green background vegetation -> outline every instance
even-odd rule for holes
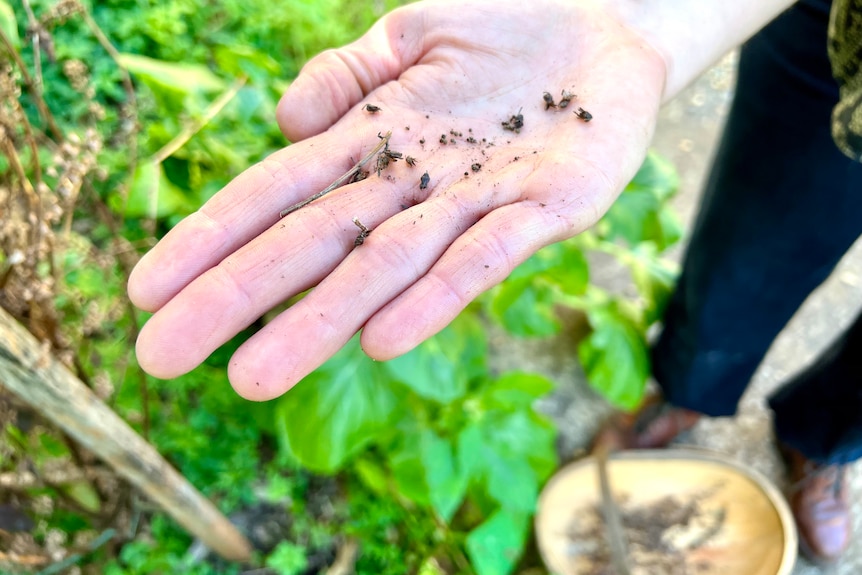
[[[387,363],[370,362],[355,340],[283,398],[261,405],[237,398],[225,378],[227,359],[247,334],[241,334],[188,375],[167,382],[148,377],[136,366],[132,342],[147,315],[133,310],[125,296],[125,279],[139,254],[245,168],[286,144],[273,119],[276,102],[305,60],[321,50],[353,40],[396,2],[331,0],[106,1],[95,3],[0,0],[0,28],[4,37],[0,70],[0,123],[5,141],[0,163],[2,303],[228,515],[276,526],[251,565],[230,565],[189,555],[190,538],[161,512],[139,498],[104,467],[100,476],[73,472],[101,467],[48,422],[0,394],[14,409],[0,418],[0,472],[33,469],[37,482],[0,496],[36,520],[29,536],[34,552],[55,549],[87,574],[238,573],[260,566],[281,575],[317,572],[354,541],[357,574],[450,573],[506,574],[540,565],[527,550],[538,492],[558,464],[553,423],[533,409],[534,401],[552,391],[554,383],[535,373],[496,373],[489,363],[487,331],[493,323],[517,338],[551,337],[561,331],[560,307],[580,311],[591,329],[570,353],[579,355],[591,384],[619,407],[633,407],[641,397],[650,368],[644,334],[659,316],[674,280],[674,269],[657,256],[679,239],[679,226],[665,203],[677,188],[673,168],[653,154],[602,222],[584,235],[542,250],[473,304],[444,331],[409,354]],[[589,283],[588,252],[607,252],[629,268],[639,295],[626,299]]]

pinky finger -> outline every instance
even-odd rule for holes
[[[482,293],[501,282],[521,263],[542,247],[580,233],[594,223],[593,210],[585,210],[582,218],[576,218],[574,222],[554,213],[542,204],[535,202],[524,202],[508,205],[493,211],[482,219],[450,247],[426,275],[380,310],[365,323],[360,340],[365,353],[376,360],[388,360],[406,353],[447,326],[472,301]]]

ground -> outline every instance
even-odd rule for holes
[[[778,338],[754,377],[735,418],[704,419],[679,442],[722,451],[766,475],[780,486],[785,486],[784,470],[771,439],[770,414],[765,405],[765,397],[791,375],[813,360],[840,330],[854,320],[862,302],[862,240],[850,251],[828,281],[813,294]],[[734,78],[735,54],[730,54],[663,109],[653,145],[659,152],[673,161],[680,174],[680,191],[675,201],[680,214],[689,226],[695,212],[700,188],[731,100]],[[493,339],[503,369],[537,369],[560,383],[557,392],[540,407],[558,423],[561,430],[560,449],[564,457],[574,457],[582,452],[609,408],[587,385],[574,353],[571,340],[563,336],[547,341],[535,342],[511,341],[503,337]],[[828,567],[817,567],[800,558],[792,575],[851,574],[862,573],[862,464],[851,465],[851,496],[854,503],[854,539],[849,550],[838,564]],[[630,289],[625,274],[611,262],[596,259],[593,263],[593,280],[617,290]],[[678,249],[670,256],[679,259],[682,250]]]

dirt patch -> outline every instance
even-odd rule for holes
[[[632,504],[628,494],[619,495],[619,508],[629,555],[628,562],[633,575],[715,575],[719,573],[702,553],[694,553],[710,545],[721,532],[726,518],[726,508],[706,503],[721,486],[717,485],[712,488],[685,496],[666,496],[647,503]],[[600,505],[592,505],[576,510],[566,533],[569,544],[568,550],[572,563],[572,572],[581,575],[615,575],[602,512]]]

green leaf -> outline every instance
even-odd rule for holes
[[[274,76],[280,76],[282,72],[280,64],[270,55],[246,45],[216,45],[213,50],[213,55],[218,68],[238,77],[241,74],[256,74]]]
[[[472,564],[478,575],[506,575],[512,572],[523,551],[527,537],[529,525],[529,515],[525,513],[519,513],[506,510],[499,510],[471,532],[468,536],[466,542],[467,551]]]
[[[679,240],[681,227],[665,206],[665,202],[675,193],[678,187],[678,178],[672,164],[655,153],[649,153],[636,175],[604,217],[598,227],[607,239],[623,238],[631,247],[646,241],[654,242],[660,251]]]
[[[649,189],[627,189],[622,193],[603,218],[602,225],[607,227],[606,237],[609,239],[622,238],[632,247],[642,242],[654,239],[658,231],[657,216],[660,205],[656,196]]]
[[[425,506],[431,504],[431,499],[427,483],[421,449],[421,435],[417,433],[406,433],[401,439],[389,452],[389,463],[397,489],[402,496],[419,505]]]
[[[540,337],[554,335],[560,330],[560,324],[554,312],[553,305],[557,298],[551,289],[532,280],[506,281],[494,291],[491,302],[490,310],[492,317],[502,325],[507,332],[517,337]]]
[[[38,452],[33,454],[35,460],[40,466],[49,460],[69,456],[69,449],[67,443],[59,439],[56,434],[49,432],[39,430],[36,435],[38,442]]]
[[[538,480],[535,473],[526,459],[520,457],[506,456],[490,450],[482,455],[485,462],[486,475],[485,480],[488,494],[505,509],[531,513],[535,511],[539,487]]]
[[[354,338],[326,363],[304,379],[293,389],[279,400],[277,414],[281,440],[286,449],[304,466],[316,472],[333,473],[342,467],[348,458],[388,429],[395,419],[400,396],[392,386],[382,365],[367,358],[360,349],[358,337]]]
[[[520,459],[528,462],[535,473],[538,481],[544,481],[557,466],[557,460],[555,448],[556,430],[552,423],[544,417],[530,410],[521,409],[516,411],[507,412],[493,411],[486,414],[482,421],[482,432],[486,450],[491,450],[505,459]]]
[[[589,382],[612,403],[624,409],[633,409],[641,401],[650,369],[647,344],[641,331],[633,321],[622,313],[614,302],[587,310],[588,319],[593,329],[592,333],[580,343],[578,352]]]
[[[506,409],[525,408],[530,408],[535,400],[550,392],[554,386],[553,382],[539,374],[520,372],[507,372],[485,388],[483,392],[483,404],[489,408],[497,407]]]
[[[445,329],[407,354],[386,362],[384,366],[391,378],[409,387],[423,398],[442,403],[449,403],[464,396],[470,379],[484,372],[485,368],[486,345],[484,333],[475,317],[467,314],[462,314]]]
[[[194,211],[195,207],[193,203],[183,192],[168,179],[161,164],[145,160],[137,165],[134,173],[125,205],[120,205],[121,200],[118,195],[112,196],[111,206],[115,211],[123,213],[129,218],[153,217],[162,218],[172,215],[186,215]]]
[[[539,486],[558,465],[554,445],[556,434],[552,425],[540,416],[527,409],[508,411],[491,409],[483,412],[480,420],[469,424],[460,432],[458,439],[458,454],[459,468],[464,480],[483,490],[503,507],[531,513],[535,507]]]
[[[668,205],[663,205],[660,210],[658,216],[658,223],[660,231],[660,236],[657,245],[661,246],[663,250],[675,244],[682,238],[684,231],[683,225],[677,213]]]
[[[265,487],[265,493],[261,499],[273,502],[282,502],[287,500],[294,495],[296,487],[295,481],[291,478],[286,477],[270,471],[267,475]]]
[[[575,243],[570,241],[556,243],[541,249],[520,265],[515,268],[506,281],[515,281],[530,280],[540,277],[548,277],[556,280],[560,283],[566,285],[567,291],[574,293],[581,291],[586,283],[587,265],[582,253]]]
[[[458,470],[453,452],[452,445],[446,440],[440,437],[430,430],[426,430],[422,433],[421,444],[421,458],[432,506],[441,518],[448,523],[460,505],[466,492],[467,484],[466,478]]]
[[[354,462],[353,467],[363,484],[374,493],[379,496],[385,496],[388,492],[388,481],[385,470],[375,461],[369,458],[363,457]]]
[[[661,318],[675,286],[678,273],[678,267],[672,262],[658,258],[654,244],[644,243],[631,252],[627,262],[630,268],[633,280],[645,302],[644,308],[646,325],[650,325]]]
[[[301,546],[289,541],[281,541],[266,559],[265,566],[273,570],[279,575],[297,575],[306,571],[308,550]]]
[[[17,23],[14,11],[6,0],[0,0],[0,29],[10,41],[14,48],[20,48],[21,43],[18,31]]]
[[[165,90],[185,94],[197,92],[207,92],[222,91],[226,89],[226,83],[217,76],[205,66],[197,64],[170,62],[151,58],[136,54],[124,53],[119,55],[119,62],[133,74],[139,77],[155,90]]]
[[[484,470],[484,463],[481,456],[485,447],[485,442],[483,437],[482,428],[479,423],[471,423],[464,427],[459,433],[457,439],[457,456],[459,469],[464,479],[468,484],[472,481],[478,481]]]
[[[251,122],[255,114],[260,114],[267,117],[274,117],[275,113],[275,103],[269,99],[262,89],[247,86],[239,90],[235,99],[237,115],[240,120],[246,122]]]
[[[78,480],[62,485],[61,490],[69,497],[77,503],[83,508],[93,513],[98,513],[101,508],[101,499],[94,487],[88,481],[82,480]]]
[[[587,286],[589,274],[588,264],[582,252],[574,242],[562,242],[542,249],[514,270],[510,277],[491,293],[489,310],[492,317],[513,335],[521,337],[549,336],[558,333],[560,326],[554,307],[559,302],[561,294],[574,295],[583,293]]]
[[[649,189],[661,200],[667,200],[675,194],[679,186],[679,179],[674,165],[660,154],[650,151],[636,174],[626,189]]]

